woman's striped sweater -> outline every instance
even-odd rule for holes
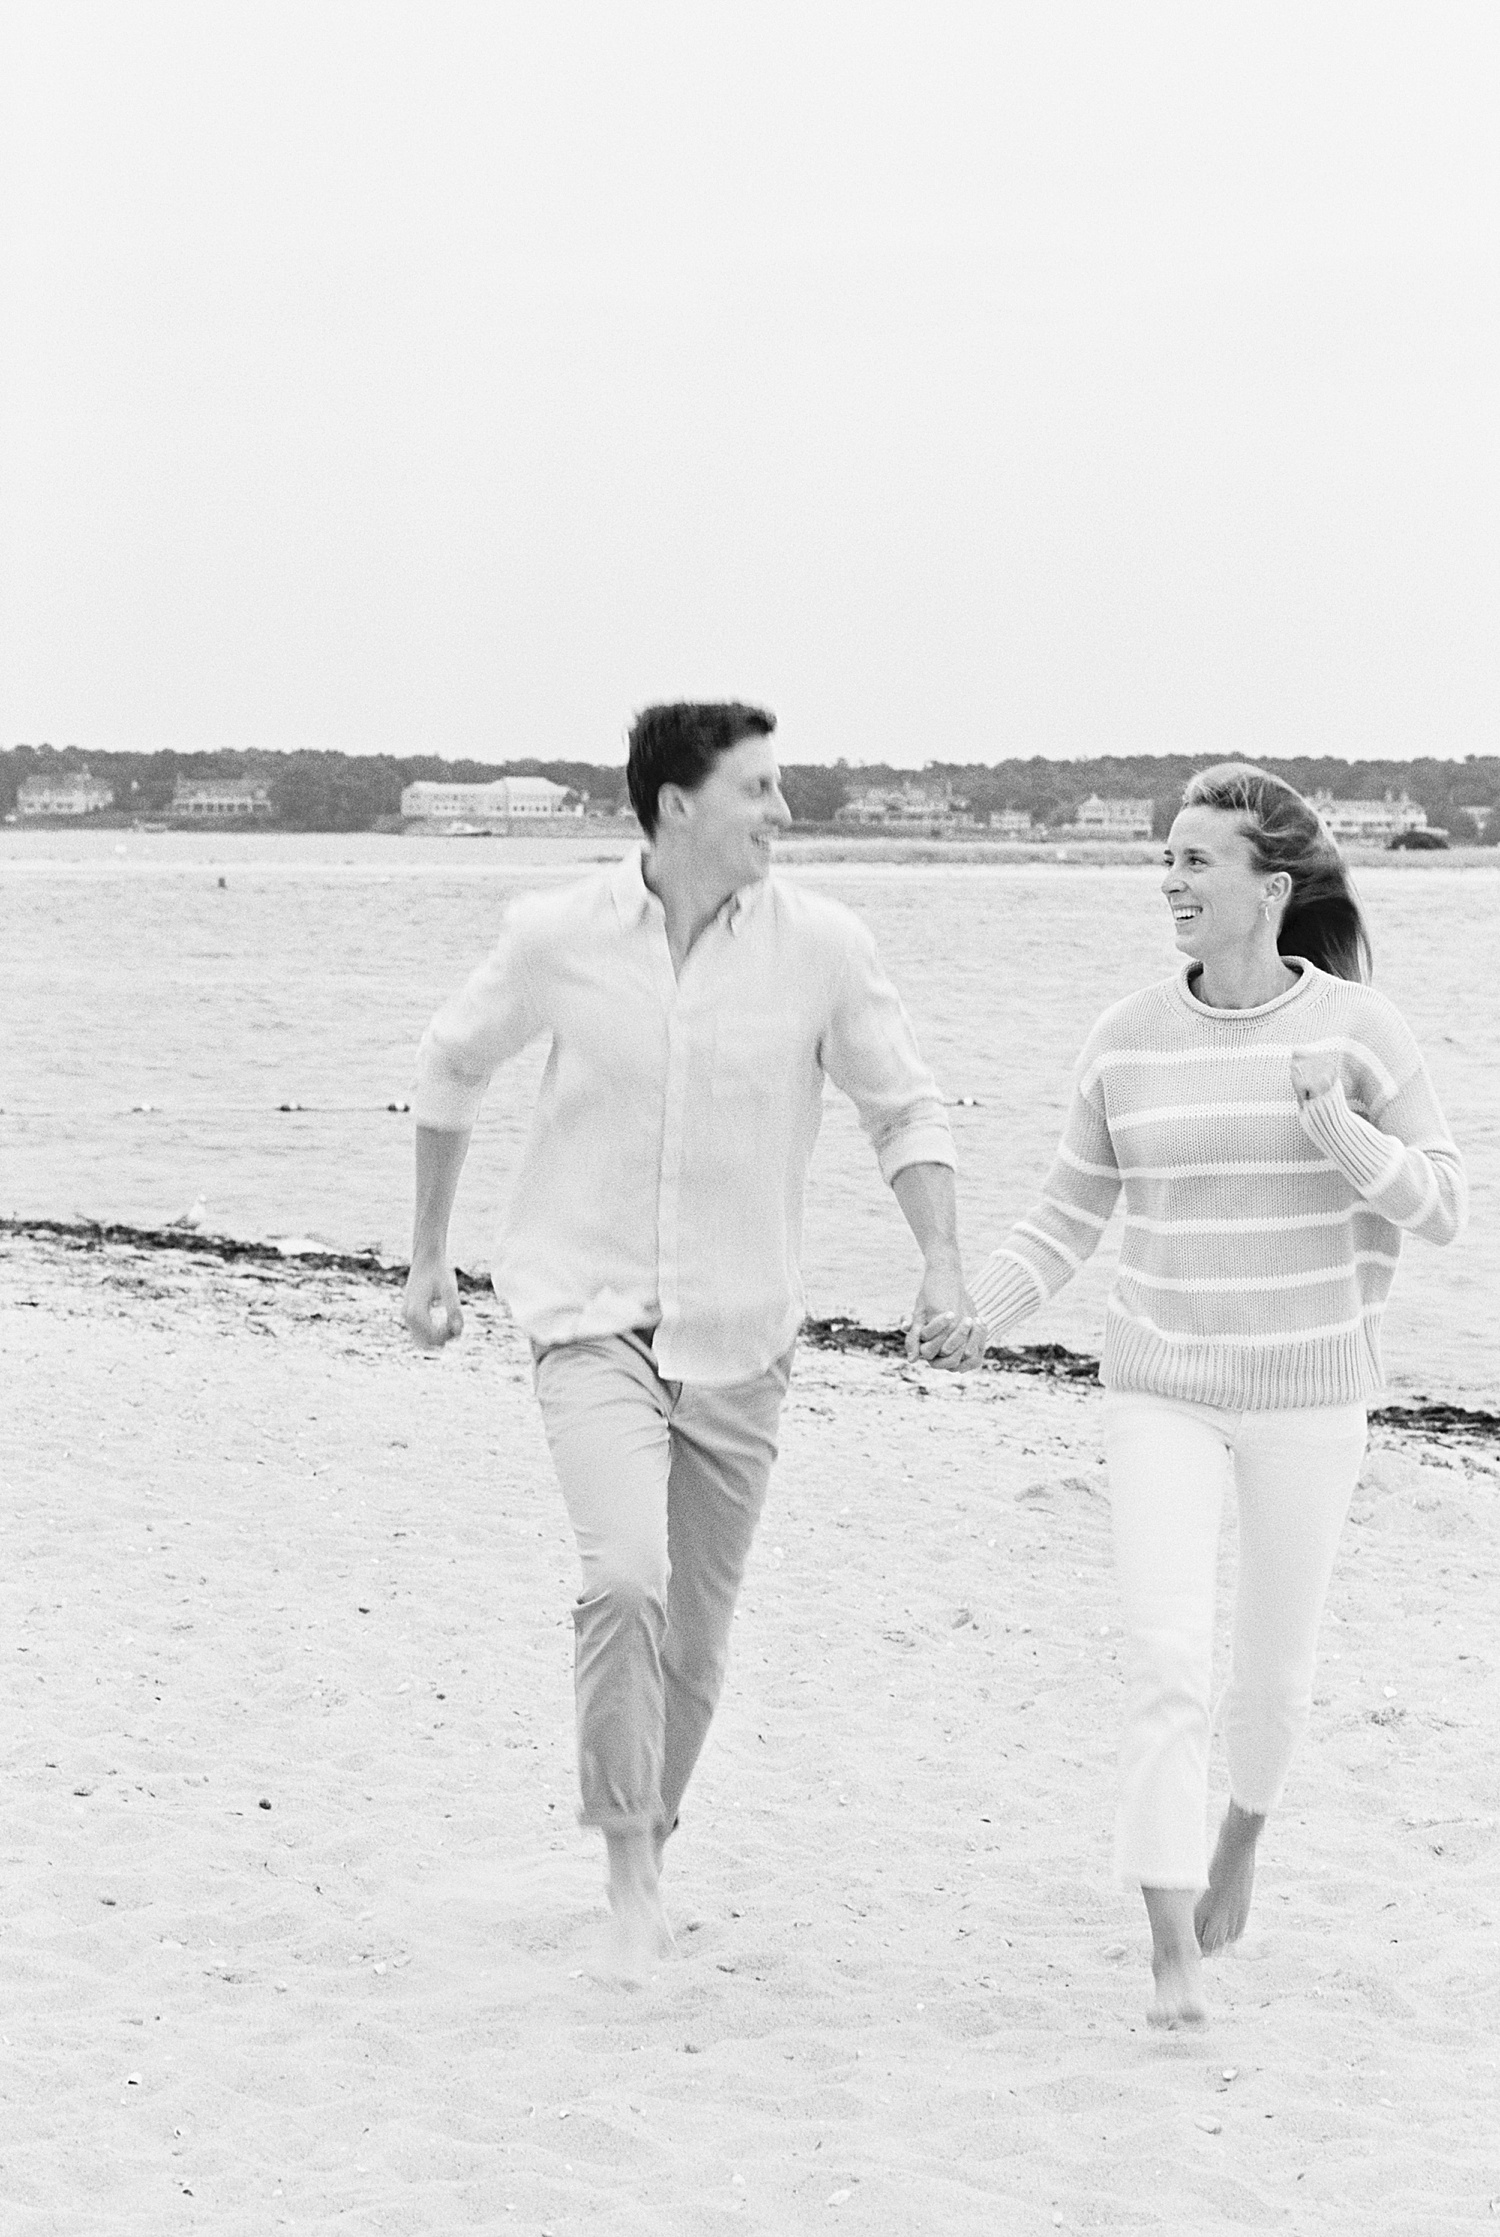
[[[1108,1302],[1101,1378],[1107,1384],[1241,1411],[1358,1403],[1382,1388],[1379,1325],[1406,1229],[1441,1244],[1460,1233],[1467,1213],[1465,1175],[1419,1051],[1398,1011],[1374,990],[1293,960],[1299,981],[1270,1003],[1245,1011],[1213,1010],[1192,998],[1187,971],[1124,1000],[1100,1018],[1081,1053],[1064,1134],[1038,1204],[1019,1222],[970,1288],[993,1341],[1063,1287],[1095,1249],[1122,1187],[1127,1210],[1118,1271]],[[1327,1093],[1299,1107],[1289,1073],[1294,1050],[1336,1056],[1339,1080]]]

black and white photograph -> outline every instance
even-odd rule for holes
[[[1486,5],[987,3],[412,0],[13,0],[0,19],[0,1868],[0,2230],[4,2237],[829,2237],[1450,2236],[1500,2215],[1500,224],[1500,15]]]

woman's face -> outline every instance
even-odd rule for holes
[[[1165,846],[1166,870],[1161,889],[1170,907],[1178,950],[1200,961],[1244,947],[1261,937],[1273,939],[1282,903],[1279,888],[1286,881],[1270,878],[1255,866],[1249,841],[1237,813],[1204,806],[1189,806],[1177,815]],[[1264,912],[1268,898],[1272,903],[1269,919]]]

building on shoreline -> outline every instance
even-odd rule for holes
[[[31,776],[23,780],[16,791],[16,815],[23,820],[46,817],[80,817],[99,812],[114,805],[115,789],[93,778],[88,769],[50,777]]]
[[[897,786],[872,788],[852,794],[835,812],[834,823],[859,828],[880,828],[914,834],[977,828],[967,800],[954,795],[950,786],[925,784],[910,780]]]
[[[272,804],[266,787],[248,781],[213,779],[177,779],[169,811],[170,817],[213,822],[250,821],[272,815]]]
[[[1314,794],[1310,803],[1331,839],[1337,844],[1345,840],[1377,845],[1409,832],[1429,829],[1425,810],[1403,793],[1398,798],[1388,791],[1383,801],[1336,799],[1327,791]]]
[[[585,806],[564,786],[541,777],[508,777],[486,783],[473,784],[418,781],[405,786],[401,795],[401,816],[409,821],[450,826],[459,822],[479,830],[520,820],[529,822],[582,818]]]
[[[1150,799],[1102,797],[1096,793],[1079,803],[1074,812],[1074,821],[1066,828],[1069,837],[1109,840],[1149,839],[1153,834],[1154,801]]]

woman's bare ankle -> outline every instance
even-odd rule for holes
[[[1231,1799],[1222,1823],[1209,1871],[1209,1885],[1195,1908],[1195,1928],[1199,1946],[1208,1955],[1238,1940],[1248,1921],[1253,1893],[1256,1845],[1266,1822],[1265,1813],[1249,1812]]]

